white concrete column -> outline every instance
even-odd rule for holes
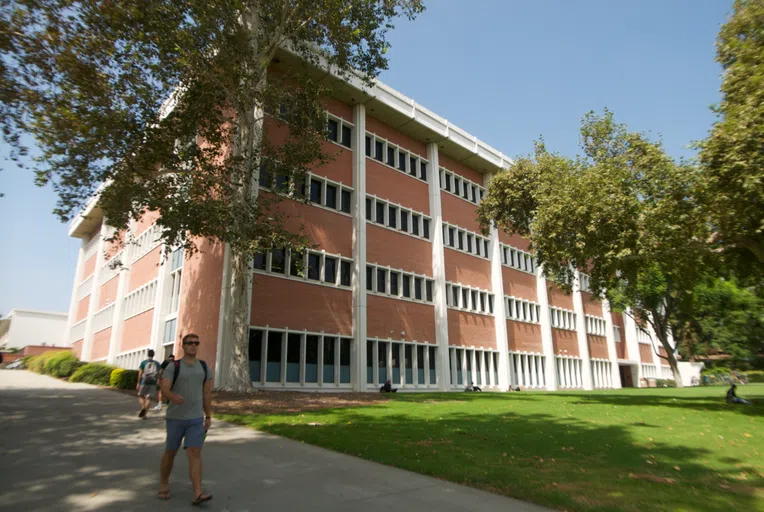
[[[545,361],[548,378],[546,384],[546,389],[552,391],[556,390],[558,385],[556,377],[555,366],[555,355],[552,337],[552,331],[547,288],[547,283],[541,265],[536,266],[536,280],[537,296],[540,307],[540,319],[542,343],[543,352],[545,356]]]
[[[492,290],[494,297],[494,315],[496,344],[499,354],[498,383],[492,383],[498,386],[501,391],[508,391],[511,381],[510,368],[508,355],[508,341],[506,305],[504,298],[504,292],[501,256],[501,246],[497,227],[492,227],[490,231],[490,257]],[[484,176],[484,187],[488,186],[493,175],[488,174]]]
[[[354,348],[353,352],[356,370],[352,375],[353,389],[360,392],[366,388],[367,315],[366,274],[367,252],[366,235],[366,158],[365,151],[366,117],[365,104],[356,104],[353,109],[353,121],[354,125],[352,145],[353,149],[353,159],[352,164],[355,201],[352,209],[353,221],[353,235],[352,239],[353,261],[352,299],[353,307],[353,328]]]
[[[157,276],[157,287],[155,294],[150,341],[150,346],[158,355],[162,342],[162,336],[164,324],[164,307],[166,303],[165,296],[166,284],[169,278],[171,264],[167,264],[168,255],[167,252],[168,248],[163,242],[160,251],[160,261]]]
[[[430,171],[428,175],[429,197],[430,217],[432,218],[431,227],[432,261],[434,284],[433,293],[437,351],[438,353],[437,372],[439,376],[438,383],[439,390],[444,391],[448,390],[450,386],[442,376],[447,375],[449,370],[448,339],[448,316],[446,297],[446,288],[445,265],[443,235],[443,224],[439,178],[439,156],[437,143],[429,143],[427,149]]]
[[[590,354],[587,337],[583,304],[583,297],[580,288],[580,278],[579,271],[575,269],[575,278],[573,292],[573,296],[574,310],[576,314],[576,329],[582,368],[581,367],[583,389],[588,390],[593,389]]]
[[[78,257],[74,275],[72,291],[70,301],[70,306],[67,320],[66,337],[66,342],[68,346],[71,346],[72,342],[78,340],[71,340],[71,327],[76,324],[77,304],[78,306],[77,293],[80,282],[80,276],[83,262],[84,250],[86,243],[84,239],[81,239],[81,245],[78,251]]]
[[[97,243],[95,268],[92,281],[85,334],[82,351],[82,360],[87,361],[92,361],[93,327],[93,319],[94,313],[98,311],[97,304],[99,299],[100,285],[100,273],[104,260],[104,235],[106,231],[106,222],[102,221],[98,235],[99,239]]]
[[[610,305],[608,300],[603,298],[602,303],[602,308],[605,321],[606,341],[610,364],[610,387],[617,389],[621,389],[620,375],[618,363],[617,347],[614,332],[614,325]],[[625,340],[621,340],[621,343],[625,343]]]
[[[637,337],[637,328],[636,323],[630,314],[625,313],[623,314],[624,326],[624,344],[626,342],[627,356],[630,361],[636,362],[637,374],[635,377],[632,372],[633,378],[636,378],[635,387],[641,387],[643,378],[642,363],[639,348],[639,343]]]
[[[121,342],[124,321],[123,320],[124,299],[129,277],[129,267],[126,261],[122,261],[122,266],[118,274],[118,284],[113,315],[113,321],[109,348],[108,363],[113,365],[115,363]],[[126,260],[127,252],[126,247],[121,254]],[[120,257],[119,255],[114,257]]]

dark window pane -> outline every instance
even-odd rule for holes
[[[462,193],[462,197],[465,199],[469,199],[469,185],[466,183],[465,182]]]
[[[375,153],[374,158],[379,161],[382,162],[384,157],[383,153],[384,145],[383,147],[383,142],[376,140],[375,143]]]
[[[480,190],[479,196],[481,201],[483,200],[484,196],[484,191],[482,190]]]
[[[295,178],[294,189],[294,194],[296,198],[301,199],[305,197],[305,186],[306,184],[304,178]]]
[[[429,347],[429,354],[430,376],[430,384],[436,384],[436,377],[437,379],[435,361],[436,347]]]
[[[482,312],[486,312],[486,296],[485,294],[481,294],[480,297],[480,311]]]
[[[324,337],[323,356],[323,383],[334,383],[335,381],[334,371],[335,363],[336,342],[337,338],[333,337]]]
[[[378,342],[378,366],[379,370],[378,377],[378,382],[385,383],[388,378],[387,369],[387,342]]]
[[[396,207],[390,206],[389,205],[388,214],[388,226],[393,228],[397,228],[397,213],[398,209]]]
[[[462,307],[468,309],[469,305],[469,290],[465,289],[462,289]]]
[[[458,232],[458,248],[461,250],[465,249],[464,248],[464,232],[460,232],[462,231]]]
[[[476,186],[473,185],[471,188],[471,192],[472,192],[471,196],[471,200],[473,203],[477,203],[477,190]]]
[[[296,277],[300,276],[303,272],[304,260],[304,254],[294,251],[292,251],[290,259],[290,274]]]
[[[401,210],[401,221],[400,230],[408,232],[409,216],[409,212],[404,210]]]
[[[404,360],[405,382],[407,384],[414,384],[413,375],[413,355],[412,353],[413,349],[412,345],[406,344],[408,345],[404,345]]]
[[[472,301],[471,304],[471,308],[474,312],[475,311],[477,310],[478,298],[478,292],[473,290],[471,293],[471,297]]]
[[[259,182],[259,186],[265,188],[270,188],[271,184],[271,178],[270,173],[266,170],[264,165],[261,165],[260,171]]]
[[[452,289],[453,300],[453,304],[454,308],[459,306],[459,287],[454,286]]]
[[[367,377],[366,381],[369,385],[374,382],[374,373],[373,375],[374,367],[373,361],[374,359],[374,341],[367,340],[367,355],[366,359],[367,369]]]
[[[325,274],[324,281],[328,283],[336,283],[336,278],[337,262],[336,258],[326,257],[325,260]]]
[[[425,182],[427,179],[427,164],[424,162],[420,162],[420,179],[424,180]]]
[[[266,268],[266,261],[265,254],[263,253],[258,253],[254,255],[253,262],[253,267],[254,269],[265,270]]]
[[[397,296],[399,293],[399,284],[398,286],[400,274],[391,271],[390,276],[390,293]]]
[[[351,209],[351,192],[347,190],[341,190],[341,211],[346,213],[350,213]]]
[[[418,301],[422,299],[422,291],[423,279],[421,278],[415,278],[415,297]]]
[[[469,234],[467,236],[467,251],[471,253],[472,253],[472,242],[473,236]]]
[[[420,216],[418,215],[412,214],[412,232],[413,234],[418,236],[419,234],[419,226]]]
[[[258,330],[250,330],[249,337],[249,355],[248,353],[250,379],[255,382],[259,382],[261,379],[261,365],[263,332]]]
[[[426,284],[426,300],[430,302],[434,301],[433,300],[433,281],[427,279]]]
[[[382,293],[386,293],[386,270],[382,269],[377,269],[377,292]]]
[[[417,353],[417,384],[425,384],[425,359],[424,352],[426,347],[420,345],[416,347]]]
[[[366,220],[371,221],[372,219],[372,202],[370,198],[366,198],[365,205],[366,203]]]
[[[300,360],[301,338],[301,334],[289,333],[287,340],[287,357],[286,382],[296,383],[300,382]]]
[[[453,228],[449,228],[449,234],[448,243],[447,245],[451,247],[455,247],[455,236],[456,230]]]
[[[332,119],[328,119],[328,130],[327,135],[328,139],[334,141],[338,141],[338,133],[339,127],[338,122]]]
[[[281,367],[282,345],[283,333],[274,331],[268,333],[267,357],[266,376],[266,382],[280,382],[281,378]]]
[[[271,271],[283,274],[285,273],[285,261],[286,253],[285,249],[277,249],[272,251],[271,256]]]
[[[447,173],[445,175],[445,188],[447,191],[451,191],[451,175]]]
[[[316,254],[309,254],[308,261],[308,279],[315,280],[320,280],[320,275],[321,259],[320,255]]]
[[[276,175],[275,185],[275,189],[277,192],[284,193],[288,192],[289,185],[288,178],[286,174],[281,173]]]
[[[426,218],[423,218],[423,236],[426,240],[430,238],[430,220]]]
[[[311,180],[310,189],[310,200],[315,203],[320,204],[322,203],[321,199],[322,195],[322,182],[314,180]]]
[[[351,339],[347,338],[342,338],[340,341],[340,383],[351,383],[350,364],[350,351]]]
[[[492,315],[494,311],[494,300],[493,295],[489,295],[488,297],[489,307],[489,311]]]
[[[410,284],[411,278],[407,275],[403,275],[402,280],[403,296],[409,299],[411,295],[410,290]]]
[[[376,202],[376,222],[380,224],[384,224],[384,218],[385,204],[380,202]]]
[[[400,383],[400,350],[401,344],[397,343],[392,343],[392,382],[396,384]]]
[[[343,145],[349,148],[351,147],[351,128],[343,125],[342,128],[342,137],[341,141],[342,145]]]
[[[325,206],[335,209],[337,208],[337,190],[335,186],[331,185],[327,185],[326,190],[326,202]]]
[[[398,165],[398,169],[404,172],[406,171],[406,167],[407,155],[404,153],[399,153]]]
[[[318,351],[319,337],[314,335],[306,335],[306,350],[305,373],[305,383],[318,383]]]
[[[395,165],[395,148],[391,147],[387,147],[387,164],[394,167]]]
[[[367,136],[365,138],[365,146],[366,156],[372,156],[371,154],[372,142],[371,137]]]
[[[409,172],[412,176],[416,176],[416,171],[418,159],[412,156],[409,160]]]
[[[366,287],[367,291],[372,291],[373,287],[373,267],[367,265],[366,270]]]
[[[454,177],[454,193],[457,195],[459,195],[461,187],[461,182],[460,178],[456,177]]]
[[[351,286],[351,263],[347,261],[341,261],[341,271],[340,284],[343,286]]]

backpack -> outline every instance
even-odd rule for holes
[[[178,378],[180,372],[181,364],[181,360],[175,360],[173,364],[174,364],[174,370],[172,383],[170,389],[172,390]],[[208,379],[208,368],[206,362],[200,359],[199,361],[204,371],[203,387]]]
[[[148,360],[145,365],[143,371],[143,379],[144,383],[149,384],[156,384],[157,382],[159,371],[159,365],[156,361],[152,360]]]

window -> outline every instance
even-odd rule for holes
[[[268,333],[267,354],[266,377],[266,382],[281,382],[281,359],[283,332],[271,331]]]
[[[428,302],[432,302],[433,300],[433,281],[431,280],[427,280],[426,283],[426,301]]]
[[[390,272],[390,294],[398,296],[399,292],[399,284],[400,274],[396,272]]]
[[[372,156],[371,152],[372,148],[372,141],[371,137],[367,135],[365,138],[365,153],[367,157],[371,157]]]
[[[328,208],[337,209],[337,188],[332,185],[326,185],[326,202],[325,204]]]
[[[440,171],[441,176],[440,185],[441,189],[451,193],[456,196],[477,205],[482,201],[484,190],[482,186],[451,172],[441,166]]]
[[[294,333],[289,333],[287,340],[287,352],[286,375],[286,382],[295,383],[300,383],[300,371],[301,341],[302,335]]]
[[[327,282],[332,283],[336,282],[337,258],[327,257],[325,259],[325,276],[324,281]]]
[[[423,181],[427,181],[427,162],[393,143],[379,138],[372,134],[367,134],[365,139],[366,143],[366,156],[371,157],[384,164],[392,168],[416,178],[417,177]],[[372,156],[372,140],[374,144],[374,153]]]
[[[335,383],[335,377],[334,372],[335,364],[335,358],[337,337],[326,337],[325,335],[323,346],[323,383]]]
[[[342,132],[341,144],[347,148],[351,148],[351,134],[352,132],[350,127],[343,124],[342,128]]]
[[[529,273],[535,273],[535,262],[533,257],[530,253],[502,244],[501,249],[502,264]]]
[[[271,252],[271,272],[283,274],[285,273],[286,253],[286,249],[276,249]]]
[[[254,255],[253,262],[253,268],[263,270],[267,269],[266,268],[266,255],[263,253],[258,253]]]
[[[318,362],[319,341],[320,337],[315,335],[306,335],[305,376],[305,383],[318,383]]]
[[[388,146],[387,151],[387,164],[394,167],[395,165],[395,148],[390,146]]]
[[[304,254],[297,252],[291,252],[290,257],[290,275],[295,277],[299,277],[303,274],[304,262]]]
[[[377,293],[386,293],[386,271],[383,269],[377,269]]]
[[[422,291],[423,279],[419,277],[415,278],[415,298],[418,300],[422,300]]]
[[[416,172],[418,160],[415,156],[411,156],[409,161],[410,163],[409,170],[409,174],[413,175],[411,176],[416,176]]]
[[[341,192],[341,206],[340,211],[350,214],[351,210],[351,206],[352,196],[350,190],[343,189]]]
[[[432,288],[434,281],[426,277],[378,266],[370,263],[367,267],[367,290],[376,293],[412,299],[412,280],[413,282],[413,299],[428,302],[432,302]],[[376,284],[372,286],[370,279],[373,275],[376,279]],[[388,281],[390,283],[389,290],[387,286]]]
[[[256,382],[261,382],[261,372],[262,368],[261,364],[263,332],[262,331],[252,329],[249,334],[249,347],[248,345],[249,352],[248,356],[249,362],[249,372],[251,381]]]
[[[367,266],[366,271],[366,290],[368,291],[372,291],[373,289],[373,268],[369,266]]]
[[[427,164],[424,162],[420,162],[420,179],[424,181],[427,181]]]
[[[351,347],[352,339],[346,338],[342,338],[340,341],[340,384],[347,384],[351,383],[351,362],[350,364],[351,356]]]
[[[506,314],[507,318],[512,320],[538,324],[540,321],[540,307],[537,303],[526,300],[513,297],[505,297],[506,307]],[[492,311],[493,308],[493,304],[489,301],[489,306]]]
[[[342,145],[348,148],[351,148],[352,131],[352,125],[345,121],[330,114],[328,114],[327,127],[327,139],[334,142]]]
[[[403,291],[403,297],[410,298],[411,295],[410,290],[410,286],[411,280],[410,276],[406,275],[403,275],[403,281],[402,279],[403,287],[402,285]]]
[[[370,212],[373,203],[374,205],[374,221],[391,229],[407,233],[414,236],[430,239],[430,219],[415,213],[410,210],[398,205],[395,205],[378,198],[367,197],[366,200],[367,211],[366,220],[373,220]],[[420,230],[420,222],[423,224]],[[387,213],[387,219],[384,218]]]
[[[310,185],[310,201],[314,203],[321,204],[322,188],[322,183],[317,180],[311,180]]]
[[[327,136],[329,140],[336,142],[338,141],[339,127],[339,123],[333,119],[328,119],[328,125]]]
[[[555,328],[569,330],[576,330],[576,314],[572,311],[550,306],[551,325]]]
[[[314,253],[310,253],[308,259],[308,279],[315,280],[320,280],[321,266],[321,260],[320,255]]]
[[[406,163],[408,159],[408,157],[407,153],[401,152],[399,152],[398,165],[398,169],[401,171],[405,173],[406,171]]]
[[[375,144],[375,159],[381,162],[383,161],[383,153],[384,145],[382,141],[376,139]]]
[[[488,259],[488,248],[489,242],[484,237],[450,225],[443,223],[444,245],[453,249],[483,257]]]
[[[352,270],[350,261],[343,260],[341,263],[341,270],[340,285],[350,287],[351,283]]]

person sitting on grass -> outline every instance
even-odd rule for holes
[[[470,392],[480,392],[483,390],[479,387],[474,385],[474,382],[471,381],[467,387],[466,386],[465,391]]]
[[[388,393],[393,392],[393,393],[397,392],[397,389],[393,389],[391,385],[391,381],[388,379],[382,387],[381,385],[380,392],[383,393]]]
[[[726,395],[726,402],[733,404],[745,404],[749,405],[753,403],[752,402],[738,397],[735,392],[736,388],[736,384],[732,384]]]

